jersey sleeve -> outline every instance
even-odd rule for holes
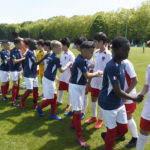
[[[128,61],[129,62],[125,63],[125,69],[128,74],[130,77],[131,78],[133,78],[137,76],[132,63]]]
[[[88,70],[86,63],[87,62],[81,61],[79,63],[78,61],[78,66],[83,74],[87,72]]]
[[[56,62],[57,68],[61,68],[62,66],[59,58],[57,58]]]
[[[75,57],[73,53],[70,55],[70,61],[73,62],[75,61]]]
[[[10,55],[10,59],[13,59],[11,60],[16,59],[16,57],[13,51],[11,51]]]
[[[120,84],[119,79],[119,74],[120,74],[119,70],[115,67],[108,67],[107,70],[107,74],[112,85],[113,84]]]
[[[148,65],[146,73],[146,84],[150,86],[150,65]]]

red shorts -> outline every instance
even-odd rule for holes
[[[85,92],[85,96],[86,94],[87,96],[88,92],[91,92],[91,88],[90,87],[89,91]]]
[[[136,103],[132,103],[130,104],[125,104],[125,106],[127,114],[131,114],[134,113],[134,112],[136,108]]]
[[[147,120],[141,117],[140,124],[140,129],[141,129],[145,131],[150,131],[150,120]]]
[[[98,98],[99,92],[100,94],[100,90],[95,88],[91,88],[91,97],[92,97]]]
[[[59,82],[59,86],[58,90],[63,91],[67,90],[68,91],[69,84],[66,83],[61,81]]]

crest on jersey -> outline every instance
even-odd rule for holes
[[[117,80],[117,76],[113,76],[113,80],[117,81],[115,80]]]
[[[104,55],[102,58],[102,61],[106,60],[105,59]]]

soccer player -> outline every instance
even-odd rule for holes
[[[114,55],[113,57],[107,64],[104,71],[103,82],[103,86],[98,99],[99,104],[104,121],[107,128],[107,132],[101,134],[102,137],[105,141],[105,150],[112,150],[116,136],[121,136],[125,134],[128,130],[127,121],[127,117],[125,107],[123,103],[122,98],[125,99],[133,100],[135,102],[140,102],[144,99],[142,95],[135,96],[128,94],[124,92],[125,74],[125,65],[122,61],[128,58],[130,47],[129,41],[126,38],[122,37],[118,37],[113,40],[112,45],[112,50]]]
[[[71,75],[71,70],[69,67],[65,72],[61,73],[60,77],[59,86],[58,91],[59,89],[59,94],[57,106],[61,105],[62,103],[62,102],[64,91],[68,91],[68,88],[69,82]],[[62,67],[66,66],[66,65],[70,60],[73,63],[75,59],[75,57],[73,53],[69,50],[70,45],[70,41],[69,38],[65,37],[66,38],[63,38],[59,41],[62,43],[62,47],[63,53],[61,56],[61,60],[60,60]],[[68,94],[68,103],[65,109],[65,111],[69,110],[71,107],[71,101],[69,93]]]
[[[36,42],[32,39],[28,39],[25,43],[28,47],[29,48],[25,54],[24,55],[25,59],[24,64],[24,78],[26,85],[27,90],[25,92],[23,96],[20,101],[20,106],[23,110],[24,109],[26,108],[24,103],[26,99],[30,94],[32,91],[33,93],[33,108],[34,110],[37,104],[38,98],[38,87],[37,70],[37,65],[41,63],[45,58],[46,60],[47,55],[44,56],[41,60],[37,62],[36,57],[34,50],[36,50]]]
[[[148,65],[146,73],[146,82],[141,92],[139,93],[144,96],[147,92],[148,93],[147,96],[143,109],[141,116],[140,125],[140,133],[137,141],[136,150],[144,150],[144,148],[146,144],[148,141],[150,133],[150,87],[149,89],[150,85],[150,65]],[[150,41],[147,42],[149,42],[148,45],[150,42]]]
[[[15,39],[14,42],[15,48],[12,49],[10,53],[10,74],[13,82],[12,93],[12,100],[13,106],[18,107],[19,105],[16,100],[16,98],[19,94],[19,85],[21,76],[22,64],[21,65],[22,61],[26,58],[24,57],[22,57],[21,50],[20,50],[22,47],[22,40],[18,39]]]
[[[55,40],[51,42],[52,54],[48,56],[48,60],[49,60],[47,63],[47,67],[44,73],[43,80],[42,78],[43,89],[43,93],[46,100],[45,100],[38,106],[36,108],[37,111],[40,116],[43,116],[44,114],[42,110],[44,108],[51,104],[51,110],[50,119],[54,119],[61,120],[62,118],[56,115],[56,107],[57,93],[56,88],[55,81],[57,70],[58,68],[61,73],[63,72],[73,64],[70,62],[67,63],[65,67],[63,67],[61,66],[59,57],[56,56],[61,53],[62,49],[62,45],[59,41],[55,41]]]
[[[95,61],[94,72],[98,71],[96,70],[102,70],[103,72],[106,65],[111,59],[111,53],[105,46],[105,45],[107,38],[106,34],[100,32],[95,34],[94,39],[95,45],[97,49],[95,53]],[[92,118],[89,119],[84,122],[87,124],[88,124],[98,121],[95,126],[96,129],[98,129],[103,125],[102,116],[100,112],[99,119],[97,117],[97,104],[98,96],[102,87],[102,84],[103,78],[95,77],[97,78],[93,78],[91,82],[91,96],[92,102],[91,106],[92,112]]]
[[[3,49],[0,51],[1,62],[0,69],[0,75],[1,83],[2,99],[3,101],[7,101],[8,100],[6,96],[7,92],[8,94],[9,88],[9,68],[10,54],[9,49],[10,51],[10,45],[9,41],[3,41],[2,44]]]
[[[88,145],[85,141],[82,136],[81,130],[81,112],[83,108],[83,102],[85,94],[85,90],[87,81],[87,78],[97,77],[101,75],[104,72],[98,71],[94,73],[89,73],[88,71],[88,67],[86,62],[85,59],[89,59],[88,60],[92,58],[94,50],[94,43],[92,42],[86,41],[82,43],[80,47],[81,54],[78,55],[72,67],[72,72],[71,81],[69,84],[69,92],[70,92],[73,109],[73,116],[71,126],[71,128],[75,128],[77,137],[77,140],[81,147],[88,147]]]

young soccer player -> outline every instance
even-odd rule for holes
[[[105,45],[107,38],[107,37],[104,33],[100,32],[95,34],[94,39],[95,45],[97,49],[95,53],[95,61],[94,72],[98,71],[96,70],[100,70],[104,71],[104,69],[106,65],[110,60],[112,56],[111,57],[111,52],[107,49],[106,49]],[[91,96],[92,102],[91,106],[92,112],[92,118],[89,119],[84,122],[87,124],[89,124],[95,122],[98,120],[95,126],[96,129],[99,129],[102,125],[103,124],[102,117],[101,112],[99,116],[99,121],[97,117],[97,104],[98,96],[102,87],[102,82],[103,78],[95,77],[97,78],[93,78],[91,82]]]
[[[44,45],[44,40],[40,39],[42,40],[37,41],[37,49],[40,51],[38,51],[36,56],[37,60],[38,61],[39,61],[43,58],[46,53],[43,47]],[[42,82],[42,78],[44,73],[44,62],[40,64],[39,65],[39,72],[41,80]]]
[[[62,48],[62,44],[58,41],[55,41],[55,40],[51,42],[52,54],[48,56],[48,60],[49,60],[47,63],[47,67],[44,73],[43,80],[42,78],[43,89],[43,93],[46,100],[45,100],[38,106],[36,108],[37,111],[40,116],[43,116],[44,114],[42,110],[44,108],[51,104],[51,112],[50,119],[54,119],[61,120],[62,118],[57,116],[56,113],[56,103],[57,97],[55,81],[57,70],[58,68],[61,73],[65,71],[66,69],[70,67],[72,63],[70,62],[67,63],[65,67],[63,67],[61,66],[59,57],[56,56],[61,53]]]
[[[150,85],[150,65],[148,65],[146,73],[146,82],[141,92],[139,93],[144,96],[147,92],[148,93],[147,96],[143,109],[141,116],[140,125],[140,133],[137,141],[136,150],[144,150],[144,148],[146,144],[148,141],[150,133],[150,87],[149,89]],[[148,42],[150,42],[149,40]]]
[[[85,141],[82,136],[81,130],[81,113],[83,106],[83,102],[85,94],[85,90],[87,81],[86,77],[87,78],[97,77],[103,74],[102,73],[101,71],[98,71],[94,73],[89,73],[88,71],[88,67],[86,62],[85,59],[89,59],[88,60],[92,58],[94,50],[94,43],[92,42],[86,41],[82,43],[80,47],[81,54],[78,55],[72,67],[72,72],[71,81],[69,84],[69,92],[70,92],[73,109],[73,117],[71,125],[71,128],[75,128],[77,136],[77,140],[79,144],[83,147],[88,147],[88,145]]]
[[[19,86],[21,75],[22,66],[21,62],[26,58],[24,57],[22,57],[21,50],[20,50],[22,46],[22,40],[18,39],[15,39],[14,42],[15,48],[12,49],[10,53],[10,74],[13,82],[12,93],[12,98],[13,106],[18,107],[19,105],[16,101],[16,97],[18,96],[19,90]]]
[[[39,65],[45,58],[46,60],[47,55],[44,56],[41,60],[37,62],[36,57],[34,50],[36,50],[36,42],[32,39],[28,39],[25,43],[28,47],[29,48],[25,54],[24,55],[25,59],[24,64],[24,78],[26,85],[27,90],[25,92],[23,96],[20,101],[20,106],[23,110],[24,109],[26,108],[24,103],[27,98],[30,94],[32,91],[33,93],[33,108],[34,110],[37,104],[38,98],[38,87],[37,70],[37,65]]]
[[[99,95],[99,104],[104,121],[107,128],[107,132],[101,134],[102,137],[105,141],[105,150],[112,150],[116,136],[121,136],[125,134],[128,130],[127,121],[127,117],[125,107],[123,103],[122,98],[124,99],[128,99],[132,100],[136,102],[140,102],[144,99],[142,95],[135,96],[128,94],[124,92],[125,74],[125,64],[121,61],[128,58],[130,47],[129,41],[126,38],[122,37],[118,37],[113,40],[112,44],[112,48],[114,55],[113,57],[107,64],[104,71],[103,82],[103,86],[101,91]]]
[[[61,105],[62,103],[62,102],[64,91],[68,91],[69,79],[70,81],[71,74],[71,70],[69,67],[65,72],[61,73],[60,77],[59,86],[59,94],[57,106]],[[69,50],[70,44],[70,42],[69,38],[65,37],[66,38],[63,38],[59,41],[62,43],[62,47],[63,53],[61,56],[61,60],[60,60],[62,67],[66,66],[66,65],[70,60],[73,63],[75,59],[75,57],[73,53]],[[69,110],[71,107],[71,101],[69,93],[68,94],[68,103],[65,109],[65,111]]]
[[[10,51],[10,45],[9,41],[3,41],[2,44],[3,49],[0,51],[1,62],[0,69],[0,75],[1,83],[2,99],[3,101],[7,101],[8,100],[6,96],[7,92],[8,94],[9,88],[9,68],[10,54],[9,49]]]

